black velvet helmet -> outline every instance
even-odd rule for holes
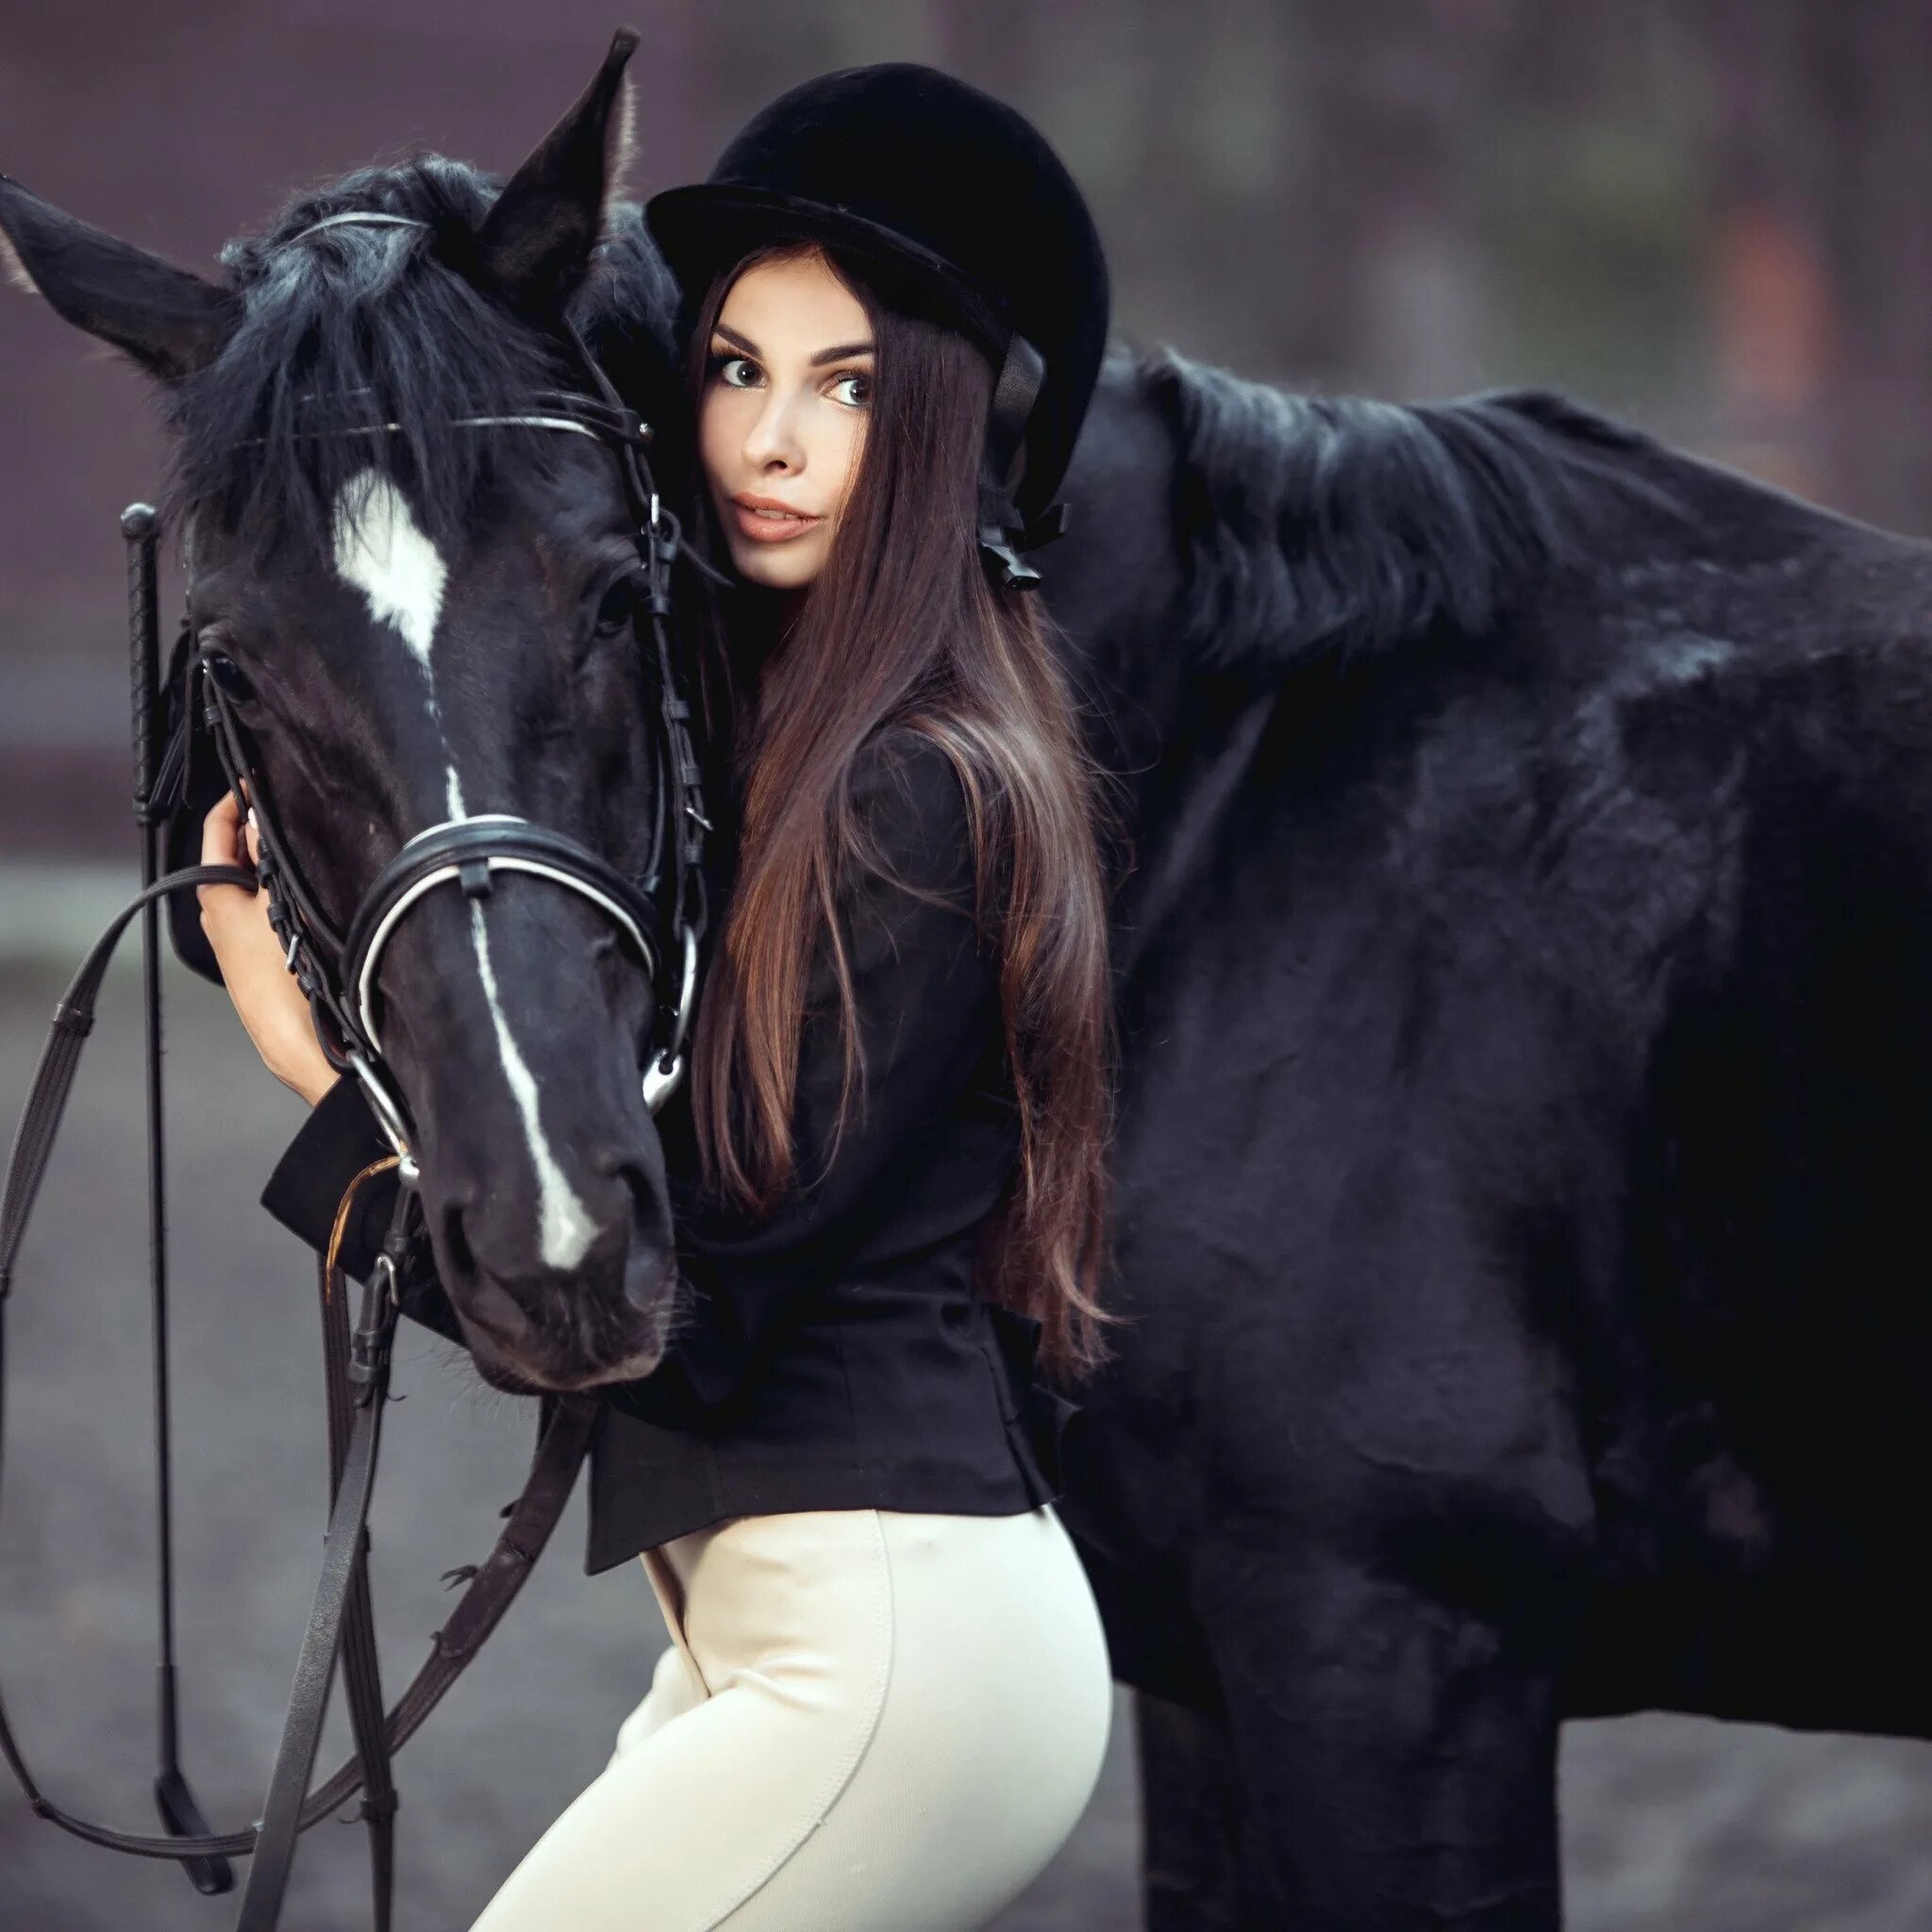
[[[997,373],[981,487],[981,545],[1006,583],[1027,585],[1038,577],[1016,555],[1048,541],[1063,527],[1065,507],[1054,501],[1097,379],[1108,325],[1108,283],[1102,245],[1080,191],[1043,136],[1019,112],[959,79],[917,63],[885,63],[837,71],[800,84],[759,111],[726,146],[706,183],[661,192],[644,208],[648,228],[693,308],[716,278],[753,248],[774,240],[822,241],[857,256],[883,299],[958,326],[980,346]]]

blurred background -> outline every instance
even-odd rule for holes
[[[420,146],[509,169],[589,78],[620,19],[639,26],[637,193],[697,176],[749,111],[814,71],[872,58],[926,59],[1008,96],[1047,130],[1089,192],[1111,255],[1119,334],[1303,390],[1420,400],[1521,383],[1545,384],[1846,512],[1917,534],[1932,521],[1932,8],[1915,0],[304,0],[28,7],[0,9],[0,168],[72,212],[207,274],[225,238],[258,225],[298,187]],[[105,1001],[12,1301],[7,1507],[0,1520],[0,1681],[58,1798],[144,1825],[151,1610],[137,939],[127,941]],[[321,1425],[307,1257],[255,1205],[300,1107],[263,1074],[220,992],[169,968],[188,1761],[223,1821],[254,1815],[320,1551]],[[161,452],[138,376],[36,303],[0,286],[0,1115],[16,1115],[58,989],[138,877],[128,791],[120,509],[155,491]],[[1648,1717],[1569,1727],[1563,1759],[1566,1865],[1576,1928],[1890,1932],[1932,1923],[1932,1747]],[[402,1927],[465,1924],[521,1851],[601,1764],[663,1638],[641,1574],[584,1580],[577,1512],[477,1671],[404,1758]],[[444,1610],[435,1574],[481,1553],[521,1475],[525,1422],[439,1345],[410,1334],[375,1527],[389,1673],[400,1677]],[[84,1848],[38,1824],[0,1784],[0,1929],[225,1924],[175,1873]],[[1107,1781],[1079,1834],[1002,1931],[1136,1924],[1131,1711],[1123,1700]],[[308,1841],[290,1923],[318,1930],[366,1923],[359,1834],[322,1827]]]

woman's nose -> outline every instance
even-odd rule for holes
[[[795,414],[784,400],[775,398],[760,411],[747,438],[745,453],[750,463],[758,469],[793,472],[802,467],[805,454],[796,430]]]

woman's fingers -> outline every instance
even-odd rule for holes
[[[240,782],[242,799],[247,808],[245,823],[248,858],[242,862],[253,864],[258,862],[258,835],[256,828],[254,808],[248,781],[244,776]]]
[[[243,826],[234,791],[225,791],[204,819],[201,862],[205,864],[251,865],[258,863],[259,841],[252,805]]]
[[[236,862],[235,849],[238,806],[232,791],[225,791],[204,819],[201,860],[202,864],[231,864]]]
[[[251,808],[245,829],[232,791],[225,792],[204,818],[200,862],[204,865],[217,865],[254,870],[258,862],[259,844]],[[234,885],[210,883],[196,887],[196,895],[205,915],[215,895],[230,893],[254,901],[256,891]]]
[[[242,863],[236,850],[238,809],[233,794],[225,792],[204,818],[200,861],[204,866],[235,866]],[[240,888],[230,884],[204,883],[196,886],[196,898],[202,909],[202,923],[206,928],[209,908],[219,902],[218,895],[240,892]]]

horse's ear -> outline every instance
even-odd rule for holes
[[[42,201],[9,177],[0,174],[0,268],[16,286],[42,295],[69,323],[125,352],[153,375],[171,381],[194,373],[215,359],[240,320],[241,305],[234,293],[105,232]]]
[[[607,204],[629,161],[633,128],[633,100],[624,71],[640,36],[625,26],[616,31],[600,71],[583,93],[508,180],[475,236],[474,272],[526,313],[552,313],[559,309],[587,270],[591,248],[604,233]]]

